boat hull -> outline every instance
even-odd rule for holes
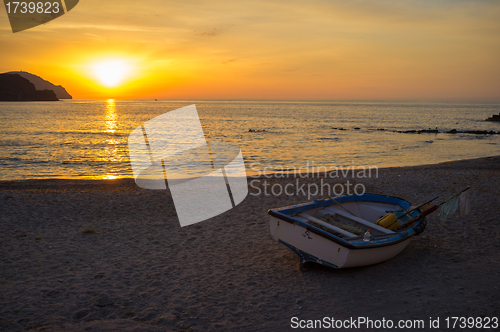
[[[401,252],[407,246],[411,239],[410,238],[396,244],[389,246],[361,249],[351,249],[330,240],[324,237],[311,232],[306,229],[295,224],[288,223],[271,216],[270,224],[271,235],[279,242],[295,252],[299,257],[300,263],[313,262],[334,268],[342,268],[371,265],[383,262],[392,258]]]
[[[347,240],[340,238],[316,228],[306,222],[302,222],[296,215],[300,215],[301,211],[316,210],[326,207],[332,203],[324,202],[302,203],[298,205],[269,211],[270,215],[270,232],[273,238],[297,254],[301,264],[308,262],[313,262],[334,268],[343,268],[372,265],[386,261],[397,255],[406,248],[413,236],[422,232],[426,224],[425,218],[408,230],[380,236],[380,240],[365,242],[361,239]],[[402,199],[377,195],[368,195],[367,199],[374,199],[382,202],[386,200],[407,210],[411,205]],[[337,201],[348,202],[350,198],[338,198]],[[422,211],[415,211],[411,218],[417,215]],[[362,198],[357,198],[363,203]]]

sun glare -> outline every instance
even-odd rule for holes
[[[126,76],[130,73],[131,69],[130,65],[126,61],[120,60],[110,60],[97,63],[92,66],[93,68],[94,74],[97,78],[104,86],[111,87],[115,87],[122,83]]]

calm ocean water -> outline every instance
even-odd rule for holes
[[[184,106],[196,104],[206,138],[214,142],[233,142],[241,147],[248,172],[266,167],[277,170],[281,167],[334,166],[407,166],[500,154],[500,135],[454,134],[442,133],[454,129],[459,131],[476,130],[500,131],[500,123],[483,121],[488,117],[500,112],[500,103],[448,102],[415,102],[303,101],[168,101],[136,100],[73,100],[56,102],[0,103],[0,180],[48,178],[114,178],[133,177],[127,150],[127,138],[132,130],[153,117]],[[437,127],[440,133],[399,133],[394,131],[421,130]]]

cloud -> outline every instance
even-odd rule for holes
[[[237,58],[233,58],[231,59],[225,60],[220,63],[222,64],[226,64],[234,62],[238,60]]]
[[[205,31],[196,31],[195,29],[195,34],[200,36],[213,37],[220,35],[223,32],[219,29],[213,28],[213,29]]]

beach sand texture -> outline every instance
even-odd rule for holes
[[[429,217],[426,230],[399,255],[387,262],[367,267],[336,270],[316,265],[306,272],[299,272],[299,257],[270,237],[267,210],[306,201],[304,196],[248,196],[238,207],[206,221],[181,229],[169,191],[139,189],[131,179],[112,181],[41,180],[0,182],[0,331],[289,331],[292,317],[307,319],[366,317],[373,319],[422,319],[427,323],[430,318],[441,317],[441,328],[432,331],[446,330],[442,319],[449,316],[500,316],[500,156],[423,166],[380,169],[378,178],[361,180],[369,193],[398,196],[416,204],[439,195],[438,202],[471,185],[471,213],[463,218],[457,212],[443,223],[435,213]],[[94,228],[98,234],[82,234],[85,228]],[[332,184],[346,180],[331,179]],[[319,181],[315,178],[300,181]]]

